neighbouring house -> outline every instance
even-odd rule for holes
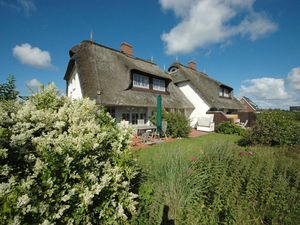
[[[195,126],[197,122],[197,118],[201,115],[210,114],[214,114],[215,116],[214,120],[218,123],[230,119],[229,115],[233,115],[237,118],[237,113],[242,107],[241,103],[233,96],[233,88],[218,81],[210,77],[206,74],[196,70],[196,63],[192,60],[187,67],[177,62],[171,65],[168,70],[173,80],[176,85],[182,92],[189,101],[193,104],[194,108],[192,112],[189,116],[191,122],[191,126]]]
[[[256,105],[252,100],[251,101],[248,97],[244,96],[240,99],[241,104],[242,102],[243,108],[239,111],[242,112],[256,112],[258,109],[258,105]]]
[[[127,43],[122,43],[120,51],[101,45],[91,41],[84,41],[69,50],[70,60],[64,78],[67,83],[67,96],[75,99],[79,99],[85,97],[95,100],[97,104],[105,106],[112,116],[118,121],[124,120],[128,121],[132,124],[137,124],[138,120],[142,119],[146,123],[150,124],[150,118],[156,110],[157,98],[158,94],[162,96],[162,105],[166,110],[181,112],[187,116],[194,110],[194,106],[177,87],[172,81],[171,75],[161,70],[157,65],[152,62],[141,59],[134,56],[132,46]]]
[[[215,114],[214,120],[226,120],[228,115],[236,112],[242,108],[242,104],[233,96],[233,89],[201,72],[197,71],[195,62],[190,62],[188,68],[179,63],[175,63],[169,68],[167,72],[163,71],[154,63],[134,56],[132,46],[127,43],[122,43],[119,50],[113,49],[91,41],[83,41],[69,50],[70,60],[64,78],[67,84],[66,94],[73,99],[79,99],[85,97],[95,100],[97,104],[105,106],[112,116],[118,121],[124,120],[128,121],[132,124],[137,124],[138,120],[144,120],[145,123],[150,123],[150,118],[156,110],[156,100],[158,95],[162,95],[162,105],[165,110],[170,111],[180,112],[190,119],[192,127],[195,127],[198,118],[207,114]]]
[[[290,111],[293,112],[300,112],[300,106],[290,106]]]

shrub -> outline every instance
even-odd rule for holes
[[[300,123],[296,121],[296,117],[293,113],[281,111],[266,111],[268,112],[263,112],[257,115],[256,124],[252,128],[252,129],[245,133],[244,137],[240,141],[240,145],[253,144],[261,144],[274,146],[275,145],[296,145],[300,144]]]
[[[136,203],[136,195],[131,192],[131,180],[136,176],[136,168],[132,161],[127,149],[129,133],[126,129],[116,124],[110,116],[102,110],[98,109],[94,102],[87,99],[73,101],[65,97],[58,96],[55,87],[52,85],[31,97],[14,113],[8,115],[5,111],[0,113],[0,139],[7,138],[7,143],[0,143],[0,208],[0,218],[2,223],[9,224],[126,224],[128,219],[135,213]]]
[[[235,134],[242,135],[244,133],[244,129],[237,125],[229,121],[227,121],[220,123],[216,128],[216,132],[226,134]]]
[[[167,121],[167,130],[166,132],[168,136],[177,137],[187,137],[191,129],[189,124],[189,120],[186,118],[184,114],[175,112],[171,112],[163,111],[163,113],[162,118]],[[156,114],[154,114],[151,119],[152,124],[156,124]]]

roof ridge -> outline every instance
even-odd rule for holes
[[[133,59],[142,61],[153,65],[158,66],[156,63],[149,61],[148,60],[133,56],[130,56],[124,53],[119,50],[106,46],[90,40],[84,40],[80,42],[82,43],[86,43],[95,44],[97,46],[102,47],[107,49],[121,54],[128,57]]]

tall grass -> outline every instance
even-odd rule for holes
[[[145,169],[147,176],[144,182],[140,188],[141,204],[139,217],[135,218],[134,224],[300,224],[300,209],[299,160],[286,156],[285,150],[279,149],[275,151],[271,148],[262,150],[258,148],[254,149],[255,155],[240,155],[241,148],[227,143],[220,143],[203,147],[204,152],[187,159],[175,151],[166,151],[156,152],[153,158]]]

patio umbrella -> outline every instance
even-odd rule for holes
[[[159,135],[161,134],[162,130],[162,99],[161,95],[158,95],[157,98],[157,110],[156,121],[157,131]]]

